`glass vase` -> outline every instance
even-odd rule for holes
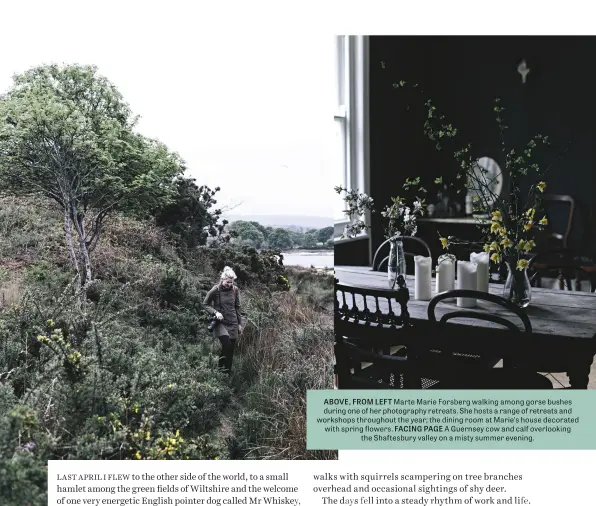
[[[517,269],[517,262],[516,258],[511,260],[506,260],[505,262],[507,269],[507,278],[505,282],[503,294],[504,298],[508,300],[517,306],[523,308],[529,306],[532,294],[530,281],[528,276],[527,267],[521,269]]]
[[[388,284],[390,289],[395,289],[398,287],[397,282],[398,276],[402,275],[406,281],[406,265],[404,251],[403,241],[401,237],[396,237],[390,241],[390,249],[388,261]]]

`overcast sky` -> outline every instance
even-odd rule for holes
[[[251,30],[248,23],[244,31],[215,32],[212,25],[218,21],[175,9],[170,2],[163,2],[163,8],[120,7],[116,9],[105,1],[92,8],[82,1],[63,8],[64,2],[47,2],[46,6],[34,8],[37,16],[32,20],[30,5],[10,7],[0,32],[0,89],[3,93],[11,84],[12,75],[43,63],[77,63],[97,65],[100,72],[114,83],[135,112],[141,116],[139,130],[146,135],[159,138],[184,158],[198,183],[221,187],[220,204],[242,204],[234,210],[234,214],[295,214],[332,217],[335,183],[328,157],[332,140],[331,94],[333,37],[298,36],[294,33]]]

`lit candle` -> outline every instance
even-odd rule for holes
[[[477,290],[477,264],[465,261],[457,261],[457,289],[464,289]],[[466,308],[475,307],[477,302],[475,298],[467,298],[457,297],[457,306]]]
[[[418,256],[414,256],[415,270],[415,292],[414,296],[415,300],[430,300],[432,297],[432,285],[431,266],[432,262],[430,257]]]
[[[477,291],[489,292],[489,254],[485,252],[479,253],[470,253],[470,261],[477,265]]]

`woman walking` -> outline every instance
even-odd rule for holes
[[[238,278],[231,268],[226,266],[221,274],[219,283],[214,286],[207,294],[204,301],[204,305],[209,314],[216,319],[215,325],[213,327],[213,335],[221,341],[222,349],[219,364],[222,369],[229,374],[231,370],[236,340],[242,333],[246,322],[246,317],[242,309],[238,290],[234,282]]]

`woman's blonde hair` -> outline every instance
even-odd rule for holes
[[[235,273],[230,267],[226,266],[223,270],[221,274],[221,278],[222,280],[228,278],[229,278],[236,281],[237,277]]]

